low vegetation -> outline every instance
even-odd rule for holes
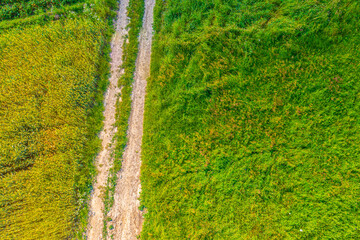
[[[64,7],[64,6],[82,2],[85,0],[31,0],[2,0],[0,3],[0,20],[6,20],[18,18],[23,18],[28,16],[40,14],[45,12],[54,8]]]
[[[82,238],[82,233],[87,224],[87,198],[91,190],[92,177],[95,173],[93,161],[99,149],[100,145],[97,135],[102,126],[103,95],[108,77],[109,41],[117,2],[104,0],[87,7],[88,12],[80,15],[76,14],[58,20],[50,19],[19,28],[15,25],[5,26],[9,21],[1,22],[5,27],[0,37],[0,210],[0,239],[57,239]]]
[[[85,119],[93,105],[94,90],[97,86],[96,81],[96,64],[99,59],[98,52],[101,46],[100,27],[88,21],[66,21],[61,24],[58,22],[51,24],[46,28],[42,27],[30,28],[21,32],[9,32],[1,37],[2,62],[0,62],[1,96],[1,174],[1,219],[7,219],[0,234],[7,239],[25,239],[30,235],[35,239],[62,239],[70,234],[78,198],[76,188],[82,188],[87,183],[90,175],[89,160],[84,158],[87,154],[93,154],[93,152],[85,152],[84,146],[88,138],[89,127]]]
[[[147,209],[141,239],[356,239],[360,234],[360,162],[360,83],[359,79],[360,45],[360,7],[357,1],[270,0],[184,1],[167,0],[157,2],[155,13],[155,35],[151,66],[151,78],[148,83],[143,145],[142,182],[141,208]]]

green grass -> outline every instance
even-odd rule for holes
[[[360,7],[357,1],[275,1],[189,1],[157,1],[155,12],[155,34],[151,66],[151,78],[148,82],[145,117],[142,164],[142,207],[147,209],[141,239],[357,239],[360,234],[360,149],[360,83],[359,79],[360,45]]]
[[[26,17],[0,21],[0,32],[5,31],[8,29],[14,28],[23,29],[32,25],[44,25],[48,22],[69,17],[73,18],[77,18],[81,15],[83,15],[84,7],[84,3],[79,3],[68,6],[66,6],[59,8],[54,8],[48,12],[39,13],[39,14]]]
[[[75,4],[80,2],[84,3],[84,0],[26,0],[2,0],[0,3],[0,21],[27,17],[33,15],[38,15],[45,12],[50,10],[53,8],[66,7],[64,6]]]

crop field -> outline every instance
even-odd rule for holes
[[[19,28],[15,19],[10,21],[2,21],[0,25],[5,27],[0,36],[0,193],[0,239],[79,239],[87,224],[88,209],[86,200],[91,190],[92,177],[95,173],[93,161],[101,145],[97,136],[102,126],[103,94],[108,76],[109,40],[112,20],[117,3],[113,1],[97,1],[87,13],[79,15],[75,13],[69,18],[63,18],[57,21],[41,20]],[[81,1],[1,1],[0,12],[9,6],[32,6],[45,9],[51,6],[62,8],[67,4],[77,3]],[[28,11],[12,17],[16,18],[38,13]]]
[[[53,8],[57,8],[81,2],[84,2],[84,0],[29,0],[2,0],[0,3],[0,20],[6,20],[25,17],[42,13]]]
[[[155,35],[152,58],[152,73],[148,82],[143,145],[142,186],[141,204],[146,213],[141,239],[357,239],[360,235],[360,56],[360,5],[358,1],[271,0],[185,1],[157,1],[155,13]]]
[[[2,194],[0,198],[1,239],[36,239],[63,239],[68,236],[72,227],[74,214],[80,198],[77,194],[76,188],[85,188],[89,181],[90,173],[89,160],[85,156],[93,154],[86,146],[86,141],[91,140],[87,117],[92,106],[96,85],[96,65],[99,60],[99,51],[101,44],[100,25],[95,25],[90,21],[70,20],[62,23],[52,23],[46,27],[32,27],[21,32],[11,31],[1,36],[0,41],[1,56],[0,67],[0,126],[0,158],[1,172],[0,187]]]

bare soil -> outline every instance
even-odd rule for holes
[[[114,226],[113,230],[108,228],[108,239],[114,239],[129,240],[138,239],[136,238],[140,233],[142,228],[143,218],[142,213],[139,209],[140,203],[139,199],[141,188],[140,178],[141,156],[141,147],[143,132],[143,126],[144,108],[146,89],[146,81],[150,74],[150,64],[152,37],[153,11],[156,0],[145,0],[145,11],[142,29],[139,38],[139,48],[134,79],[131,110],[129,122],[128,137],[128,143],[123,155],[122,169],[117,176],[118,178],[114,198],[114,204],[108,216],[113,220],[108,224]]]
[[[128,23],[127,14],[127,7],[129,3],[129,0],[121,0],[116,23],[116,29],[111,44],[111,70],[110,83],[105,96],[104,103],[105,109],[103,113],[104,115],[104,127],[100,134],[100,138],[102,141],[102,149],[95,162],[97,173],[92,192],[89,204],[89,221],[86,234],[88,240],[98,240],[103,239],[102,231],[103,233],[104,207],[104,193],[109,175],[109,171],[113,164],[113,158],[112,154],[114,150],[113,138],[117,130],[115,126],[116,103],[119,99],[119,94],[121,90],[118,86],[118,79],[124,71],[119,67],[122,65],[123,47],[124,40],[127,33],[126,27]]]

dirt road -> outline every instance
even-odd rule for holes
[[[118,13],[115,32],[111,44],[111,70],[110,83],[105,96],[104,103],[105,108],[104,113],[104,127],[100,134],[100,138],[102,141],[102,149],[97,158],[95,163],[97,171],[96,181],[93,186],[93,192],[90,199],[89,208],[90,208],[89,215],[89,221],[86,234],[88,240],[98,240],[103,239],[102,233],[103,229],[104,209],[104,193],[108,179],[109,171],[113,164],[113,159],[112,154],[114,150],[114,144],[112,144],[113,138],[117,130],[114,126],[116,109],[116,103],[119,99],[119,94],[121,90],[118,86],[118,79],[123,73],[120,67],[122,63],[124,37],[127,35],[126,27],[128,23],[127,16],[127,7],[129,3],[129,0],[121,0],[120,7]]]
[[[135,77],[133,86],[131,112],[129,121],[128,138],[128,143],[123,156],[122,169],[118,174],[118,178],[114,198],[114,204],[108,216],[112,219],[113,230],[108,230],[108,240],[112,235],[115,239],[124,240],[131,240],[136,239],[136,236],[140,234],[143,220],[142,212],[138,209],[140,204],[139,200],[141,188],[140,180],[141,152],[141,145],[143,133],[143,121],[146,86],[146,80],[149,76],[150,72],[150,64],[152,37],[153,11],[156,0],[145,0],[145,11],[142,29],[139,38],[139,50],[136,64]]]

